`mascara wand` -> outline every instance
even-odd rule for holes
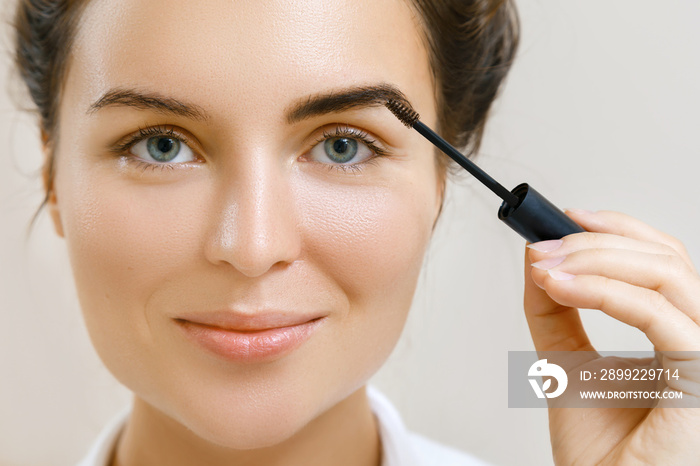
[[[419,114],[406,104],[390,98],[384,105],[406,126],[414,129],[479,180],[483,184],[503,200],[498,212],[499,218],[529,242],[535,242],[553,239],[559,239],[569,234],[582,232],[586,231],[533,188],[526,183],[522,183],[509,191],[419,120]]]

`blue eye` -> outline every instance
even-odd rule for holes
[[[132,153],[147,162],[168,163],[173,163],[190,162],[195,160],[194,154],[188,146],[178,139],[167,135],[158,135],[147,139],[143,139],[132,146]]]
[[[327,156],[332,160],[339,163],[345,163],[353,159],[357,153],[358,145],[356,140],[345,138],[333,138],[325,140],[324,144],[324,149]]]
[[[155,137],[147,139],[147,148],[149,155],[159,162],[169,162],[177,156],[180,150],[180,141],[172,138],[162,137]]]
[[[351,137],[339,136],[341,137],[329,137],[315,145],[310,152],[313,159],[318,162],[330,164],[357,164],[373,157],[375,153],[366,143]]]

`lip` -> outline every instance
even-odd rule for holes
[[[227,311],[212,312],[186,315],[174,319],[187,338],[215,354],[228,360],[243,363],[252,363],[269,361],[280,358],[296,349],[316,331],[324,319],[325,314],[306,314],[275,312],[260,312],[253,315]]]

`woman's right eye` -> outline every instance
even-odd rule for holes
[[[142,139],[131,146],[131,153],[140,158],[143,162],[155,164],[169,164],[191,162],[197,160],[191,148],[183,141],[175,137],[168,135],[158,135]]]

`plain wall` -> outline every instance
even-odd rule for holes
[[[521,0],[522,40],[519,55],[500,100],[496,103],[478,163],[509,189],[526,180],[561,208],[574,207],[595,210],[618,210],[634,216],[684,241],[696,264],[700,263],[700,221],[696,179],[700,166],[698,135],[700,92],[696,79],[700,74],[700,3],[683,0],[660,2],[646,0],[590,1]],[[370,380],[394,401],[409,428],[498,464],[551,465],[546,410],[507,408],[507,351],[533,349],[522,308],[524,241],[496,218],[499,199],[468,176],[449,186],[447,203],[425,263],[405,333],[386,365]],[[0,95],[0,219],[0,465],[72,465],[81,458],[103,425],[130,399],[130,393],[109,374],[95,354],[83,325],[64,242],[55,235],[44,211],[31,238],[25,242],[25,228],[43,196],[38,171],[41,159],[38,132],[31,116],[17,110],[6,92]],[[593,310],[583,310],[583,320],[595,346],[601,350],[650,350],[651,346],[642,333]],[[2,80],[8,78],[9,59],[6,51],[0,63]],[[5,52],[10,42],[5,32],[2,45]]]

